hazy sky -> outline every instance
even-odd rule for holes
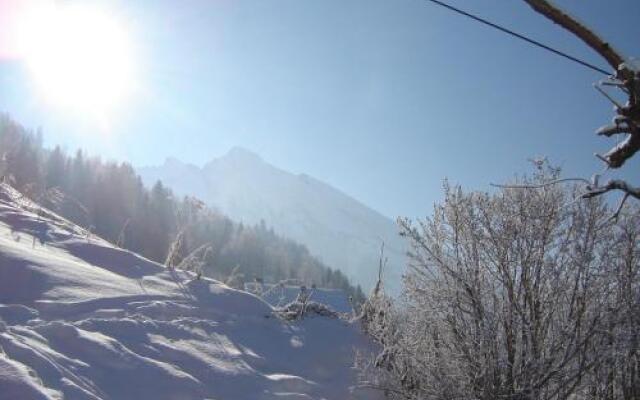
[[[592,155],[609,149],[614,142],[594,136],[594,131],[613,117],[612,107],[592,86],[599,74],[422,0],[257,0],[99,2],[124,24],[135,55],[135,91],[101,124],[84,115],[56,108],[39,96],[34,83],[20,60],[0,60],[0,108],[28,127],[42,127],[47,145],[61,144],[71,152],[80,146],[93,154],[141,165],[158,164],[170,156],[200,165],[237,145],[251,149],[276,166],[297,173],[306,173],[331,184],[389,216],[427,216],[434,201],[440,200],[443,177],[469,188],[488,190],[490,182],[500,182],[528,169],[527,158],[543,154],[564,167],[567,174],[589,176],[603,167]],[[573,37],[531,10],[522,0],[447,0],[451,3],[606,68],[604,61]],[[555,1],[593,27],[627,55],[640,57],[640,2],[636,0]],[[640,163],[636,160],[625,168],[625,175],[640,181]]]

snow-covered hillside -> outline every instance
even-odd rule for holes
[[[137,168],[145,184],[152,185],[159,179],[180,195],[191,195],[199,198],[233,219],[247,223],[256,224],[263,220],[278,233],[306,245],[312,253],[333,268],[339,269],[355,282],[361,284],[367,291],[375,284],[381,241],[385,241],[386,255],[389,259],[386,280],[387,287],[394,291],[399,291],[402,272],[406,264],[404,243],[399,237],[395,222],[329,185],[307,175],[296,175],[270,165],[257,155],[245,149],[236,147],[224,156],[213,160],[201,168],[172,159],[157,167]]]
[[[0,187],[0,399],[151,399],[158,400],[219,399],[372,399],[380,394],[350,389],[356,382],[357,369],[352,368],[354,350],[369,351],[372,346],[356,326],[337,319],[310,317],[296,323],[286,323],[274,316],[271,307],[258,298],[211,280],[196,280],[190,273],[169,270],[132,253],[116,248],[49,212],[40,212],[37,206],[3,183]]]

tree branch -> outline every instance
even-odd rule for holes
[[[615,72],[624,61],[624,58],[608,43],[601,38],[590,29],[565,12],[550,3],[546,0],[523,0],[537,12],[571,32],[605,59]]]
[[[600,85],[604,83],[599,84],[595,87],[615,105],[619,120],[624,120],[624,125],[618,124],[617,119],[614,125],[607,126],[598,130],[598,135],[610,137],[617,134],[628,134],[624,141],[599,157],[611,168],[616,169],[622,167],[624,163],[635,155],[640,149],[640,103],[638,95],[640,91],[640,72],[632,66],[625,63],[624,57],[609,44],[589,28],[547,0],[523,0],[534,10],[570,32],[605,59],[614,70],[617,79],[608,81],[608,84],[621,88],[629,97],[627,104],[623,106],[601,89]]]
[[[608,181],[605,185],[597,187],[588,187],[588,191],[582,195],[582,198],[592,198],[614,190],[619,190],[630,196],[640,200],[640,188],[631,186],[625,181],[616,179]]]
[[[600,136],[612,137],[612,136],[620,134],[626,134],[631,133],[631,129],[628,125],[624,124],[619,124],[615,125],[607,125],[600,128],[595,133]]]
[[[491,186],[499,188],[510,188],[531,189],[542,188],[554,185],[565,182],[570,182],[575,181],[584,183],[588,185],[592,183],[586,179],[582,178],[562,178],[564,179],[559,179],[539,184],[525,184],[521,185],[515,184],[514,185],[508,184],[500,184],[490,183]]]
[[[622,142],[607,152],[603,157],[606,161],[608,166],[612,168],[619,168],[638,151],[640,150],[640,131],[635,130],[627,136]]]
[[[621,199],[614,213],[611,217],[611,220],[617,221],[626,201],[630,195],[627,191]]]

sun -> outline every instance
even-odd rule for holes
[[[24,58],[38,89],[47,101],[55,105],[82,112],[88,112],[103,115],[120,105],[131,91],[133,70],[131,45],[124,28],[115,18],[104,10],[86,5],[78,4],[58,6],[40,7],[25,18],[22,30],[22,45]]]

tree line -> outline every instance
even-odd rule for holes
[[[22,193],[64,217],[117,245],[169,266],[193,266],[192,259],[196,253],[198,267],[204,275],[232,283],[240,288],[245,281],[277,282],[288,280],[343,290],[357,301],[363,300],[364,296],[360,287],[353,287],[343,273],[327,266],[311,255],[306,247],[277,234],[263,222],[254,226],[234,222],[227,217],[206,207],[203,203],[192,197],[179,198],[159,181],[150,188],[146,188],[130,163],[103,162],[99,157],[90,157],[78,149],[72,157],[58,146],[50,150],[43,146],[42,133],[28,130],[13,120],[6,114],[0,114],[0,176]]]

